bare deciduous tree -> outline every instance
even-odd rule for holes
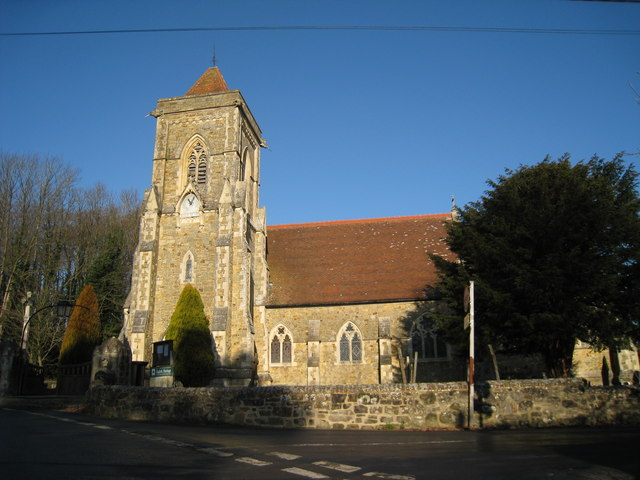
[[[135,191],[122,192],[117,201],[102,183],[86,190],[77,186],[78,172],[57,158],[0,153],[0,337],[17,341],[21,338],[24,307],[22,300],[30,290],[35,300],[32,312],[63,299],[74,299],[85,285],[91,266],[109,247],[108,239],[115,234],[121,238],[121,254],[113,263],[112,268],[118,270],[117,281],[109,300],[113,312],[124,299],[128,286],[131,261],[137,238],[139,199]],[[47,310],[33,317],[30,323],[28,355],[31,362],[43,365],[56,359],[63,331],[53,310]]]

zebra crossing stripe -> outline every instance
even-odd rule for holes
[[[281,470],[295,475],[303,476],[307,478],[316,479],[325,479],[329,478],[328,476],[315,472],[296,467],[292,467],[290,468],[286,468]]]
[[[332,462],[328,461],[317,461],[312,464],[322,467],[339,471],[346,473],[352,473],[362,469],[360,467],[342,464]]]
[[[301,458],[301,456],[293,454],[286,453],[280,452],[269,452],[268,455],[275,456],[281,459],[286,460],[295,460]]]
[[[273,464],[270,462],[263,461],[249,457],[240,457],[235,459],[235,461],[236,461],[249,464],[255,466],[267,466]]]
[[[221,457],[228,457],[233,456],[233,453],[220,451],[214,448],[197,448],[198,451],[214,455]]]
[[[369,472],[362,475],[365,477],[374,477],[386,480],[415,480],[415,477],[410,475],[398,475],[390,474],[379,472]]]

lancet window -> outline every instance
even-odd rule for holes
[[[292,363],[292,347],[293,347],[291,334],[286,327],[279,325],[272,333],[270,347],[270,354],[271,364],[288,364]]]
[[[428,314],[422,314],[413,324],[410,333],[411,344],[413,353],[418,352],[418,359],[439,359],[448,357],[447,345],[442,339],[438,338],[433,319],[428,316]]]
[[[208,161],[206,150],[201,141],[197,141],[192,148],[188,160],[188,173],[189,181],[192,181],[202,185],[206,184]]]
[[[363,346],[361,334],[357,328],[352,322],[348,322],[341,330],[338,336],[339,358],[340,362],[358,363],[362,362],[363,352]]]
[[[193,262],[191,257],[189,257],[186,262],[185,267],[185,282],[191,282],[192,280],[192,274]]]
[[[239,180],[244,182],[246,174],[247,164],[249,158],[248,149],[245,148],[240,163],[239,176]]]

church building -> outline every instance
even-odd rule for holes
[[[125,309],[125,322],[122,333],[130,345],[134,361],[151,361],[153,342],[162,341],[184,284],[192,284],[200,292],[213,338],[216,363],[215,385],[305,385],[394,383],[401,380],[401,368],[408,359],[418,361],[421,381],[437,374],[438,378],[463,378],[463,372],[453,371],[450,348],[433,334],[430,314],[440,306],[429,295],[438,278],[429,253],[451,257],[444,240],[449,214],[267,226],[265,208],[259,205],[261,131],[240,91],[229,89],[217,67],[209,68],[183,96],[159,100],[152,114],[157,120],[151,188],[145,192],[130,293]]]

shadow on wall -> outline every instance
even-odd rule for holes
[[[467,425],[468,393],[466,382],[450,382],[406,385],[370,385],[301,387],[151,388],[115,386],[102,386],[91,389],[86,396],[90,413],[106,417],[153,421],[244,425],[258,427],[336,429],[449,429],[462,428]],[[554,379],[550,380],[522,380],[478,383],[473,424],[482,428],[547,427],[558,426],[640,424],[640,395],[637,387],[590,387],[584,381],[573,379]]]
[[[258,427],[343,429],[463,428],[466,423],[464,399],[466,390],[464,384],[439,384],[427,389],[396,386],[289,387],[163,388],[149,388],[114,386],[102,386],[91,389],[87,396],[90,412],[105,417],[150,421],[194,423],[230,424]]]
[[[438,299],[433,289],[428,289],[426,300],[414,302],[413,308],[398,320],[398,329],[395,333],[393,343],[394,377],[395,383],[420,383],[466,381],[467,359],[464,354],[453,346],[445,342],[436,325],[436,316],[446,312],[446,308]]]
[[[427,300],[414,302],[413,309],[399,319],[399,328],[395,335],[393,344],[394,380],[398,383],[419,383],[467,381],[468,371],[468,330],[465,330],[463,316],[456,320],[455,315],[439,298],[435,289],[431,288],[426,290]],[[499,347],[485,344],[476,335],[474,371],[475,381],[528,379],[545,378],[545,369],[543,357],[538,354],[521,355],[500,351]],[[455,331],[444,331],[439,328],[439,318],[447,318],[446,324],[460,325]]]

